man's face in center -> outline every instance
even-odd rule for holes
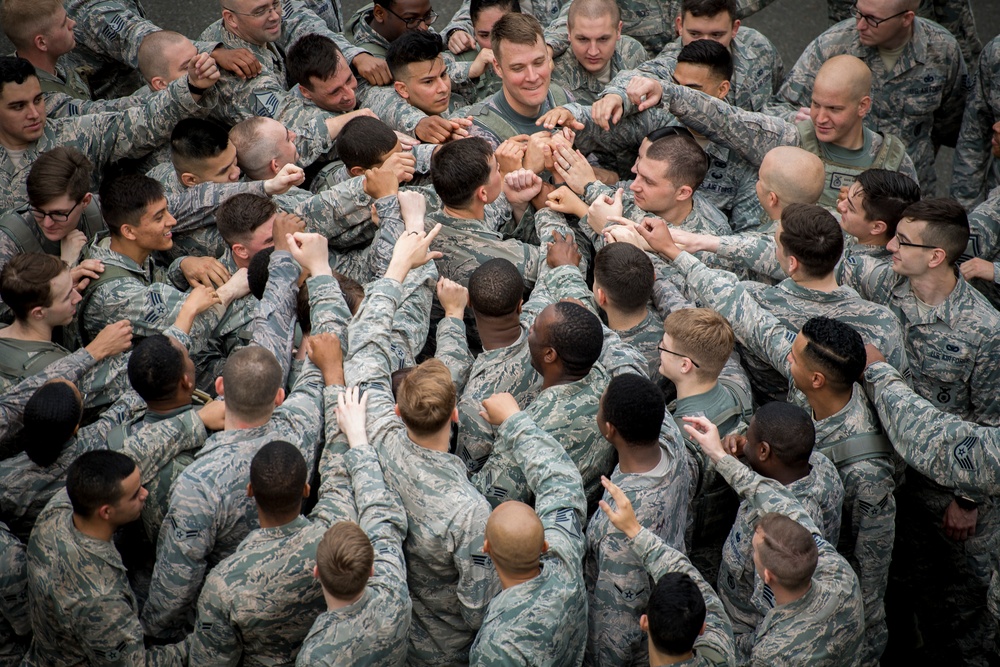
[[[534,44],[528,45],[502,41],[496,54],[496,66],[503,83],[504,90],[515,111],[528,115],[527,111],[536,109],[544,103],[548,94],[553,64],[542,37],[538,36]]]

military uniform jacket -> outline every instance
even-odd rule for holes
[[[965,61],[955,38],[938,24],[917,17],[913,22],[913,34],[891,72],[887,71],[877,48],[863,45],[858,36],[855,18],[850,18],[831,27],[806,47],[775,97],[778,107],[767,109],[772,113],[783,111],[786,118],[794,117],[799,107],[809,106],[815,77],[824,62],[836,55],[853,55],[864,61],[872,73],[872,108],[865,120],[871,129],[886,134],[892,134],[903,140],[914,163],[919,166],[919,182],[924,191],[933,191],[936,178],[934,167],[935,144],[952,145],[958,137],[969,84]]]
[[[27,648],[31,630],[28,600],[26,546],[9,531],[6,525],[0,522],[0,666],[13,667],[20,665],[22,656]]]
[[[566,90],[580,104],[590,105],[599,98],[606,86],[596,76],[583,68],[570,49],[554,59],[554,68],[551,75],[553,81]],[[633,38],[623,34],[618,41],[610,62],[610,76],[615,77],[620,71],[633,70],[641,65],[647,57],[644,47]]]
[[[394,413],[390,379],[391,353],[389,330],[401,296],[399,283],[383,278],[369,286],[366,299],[349,328],[350,349],[344,371],[348,385],[365,384],[368,392],[368,434],[378,451],[388,487],[400,495],[408,521],[408,533],[404,547],[413,614],[409,640],[408,664],[460,665],[468,661],[469,648],[486,612],[487,605],[499,589],[499,582],[490,558],[481,551],[490,506],[468,481],[466,467],[460,458],[448,453],[429,450],[412,442],[401,420]]]
[[[581,565],[585,547],[583,525],[586,515],[586,502],[579,473],[563,448],[522,411],[510,417],[499,427],[501,437],[513,441],[515,463],[523,469],[536,498],[536,511],[542,523],[549,549],[541,559],[541,573],[532,579],[503,590],[490,603],[482,627],[470,651],[470,665],[480,667],[509,667],[514,664],[529,667],[551,667],[582,664],[587,634],[587,601]]]
[[[968,209],[975,205],[1000,183],[1000,165],[992,158],[991,151],[992,126],[1000,119],[1000,35],[988,43],[979,57],[978,68],[973,72],[974,82],[968,97],[955,150],[953,174],[950,194]]]
[[[42,136],[25,150],[20,162],[16,163],[5,147],[0,146],[0,210],[4,211],[18,208],[27,204],[26,180],[31,166],[40,154],[58,146],[69,146],[79,150],[90,159],[94,167],[91,189],[95,191],[99,188],[101,172],[111,163],[122,158],[139,157],[157,147],[167,139],[176,123],[188,116],[202,116],[214,103],[214,94],[210,88],[199,104],[190,96],[186,76],[170,83],[168,96],[152,96],[142,105],[115,113],[103,113],[67,118],[49,119],[44,122]]]

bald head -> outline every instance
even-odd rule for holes
[[[818,156],[799,147],[781,146],[773,149],[766,154],[759,170],[759,177],[766,191],[773,192],[784,205],[793,203],[816,204],[823,192],[825,184],[825,175],[823,162]]]
[[[849,55],[839,55],[831,58],[824,63],[817,74],[814,85],[814,90],[821,89],[825,92],[842,92],[848,95],[850,102],[855,103],[870,95],[872,79],[871,71],[865,63],[857,57]]]
[[[531,507],[518,501],[507,501],[495,508],[491,514],[486,527],[486,538],[489,543],[489,554],[497,569],[514,576],[532,574],[539,566],[540,557],[545,549],[544,530],[542,523]]]

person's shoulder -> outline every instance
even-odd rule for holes
[[[943,45],[959,50],[957,39],[946,28],[935,22],[925,18],[917,17],[914,21],[915,27],[913,39],[922,41],[932,48],[939,48]]]

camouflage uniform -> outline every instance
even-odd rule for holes
[[[971,208],[1000,183],[1000,163],[993,159],[991,153],[992,126],[1000,119],[1000,35],[989,42],[980,57],[974,76],[973,86],[968,97],[954,156],[954,163],[950,194],[967,208]]]
[[[679,224],[669,223],[683,230],[701,234],[722,235],[728,234],[732,231],[725,216],[703,196],[700,192],[696,192],[692,198],[693,208],[686,218]],[[657,217],[653,213],[643,210],[636,204],[634,195],[629,189],[625,189],[622,199],[623,205],[623,217],[636,221],[640,221],[645,217]],[[594,181],[586,186],[583,199],[587,204],[591,204],[603,196],[614,197],[615,191],[609,186],[598,181]],[[585,225],[582,219],[581,226],[589,230],[589,225]],[[594,235],[591,229],[590,234]]]
[[[851,398],[841,411],[819,421],[815,420],[817,451],[826,455],[837,465],[845,490],[844,509],[845,525],[841,531],[838,547],[858,573],[865,605],[865,661],[876,661],[884,649],[887,635],[883,602],[895,531],[894,465],[889,444],[882,438],[878,421],[862,392],[856,386]],[[786,361],[797,333],[784,327],[752,298],[743,285],[737,283],[731,274],[709,270],[685,252],[673,263],[704,298],[731,322],[738,338],[743,344],[769,359],[772,366],[791,380],[790,364]],[[802,405],[806,403],[801,392],[794,388],[790,391],[793,402]]]
[[[28,603],[26,546],[12,534],[4,523],[0,522],[0,664],[4,667],[15,667],[21,664],[21,659],[27,648],[31,630]]]
[[[322,378],[317,368],[307,362],[287,398],[264,426],[220,432],[212,436],[174,484],[170,504],[160,535],[148,602],[143,610],[142,621],[147,634],[165,639],[175,635],[192,619],[198,591],[209,566],[234,553],[239,544],[257,524],[256,507],[252,499],[246,497],[245,486],[252,458],[263,445],[278,439],[296,444],[311,467],[323,424],[321,400]],[[280,333],[261,337],[255,332],[254,342],[264,342],[286,370],[290,361],[290,342]],[[310,278],[310,304],[313,308],[324,291],[311,283],[319,278]],[[283,256],[291,273],[297,273],[297,267],[287,254],[276,252],[272,259]],[[271,317],[283,323],[290,322],[291,312],[277,312]],[[294,305],[294,291],[281,290],[292,295],[290,307]],[[280,272],[272,266],[272,278]],[[265,291],[265,303],[270,295]]]
[[[633,554],[642,562],[651,579],[657,581],[665,574],[676,572],[686,574],[695,582],[702,594],[706,608],[705,629],[695,640],[693,647],[694,658],[684,663],[693,667],[732,667],[734,657],[732,626],[720,600],[711,586],[707,583],[682,552],[670,546],[644,526],[633,539],[628,541]]]
[[[28,545],[28,584],[33,637],[24,665],[130,664],[161,665],[185,665],[187,649],[184,643],[144,650],[143,632],[138,619],[138,604],[128,581],[127,573],[113,541],[104,541],[86,535],[75,528],[71,504],[65,490],[60,490],[49,502],[39,517]],[[180,450],[197,445],[206,435],[198,417],[189,416],[163,421],[146,429],[139,437],[129,439],[123,452],[136,462],[144,484]]]
[[[471,117],[474,123],[469,129],[469,136],[478,136],[488,141],[495,150],[505,140],[519,134],[531,134],[546,129],[534,124],[540,117],[554,108],[572,101],[571,95],[565,90],[553,81],[550,85],[546,99],[540,106],[538,114],[530,118],[517,113],[508,102],[502,88],[490,97],[482,101],[455,111],[452,117]]]
[[[870,128],[883,134],[890,133],[903,140],[915,165],[919,165],[919,182],[924,192],[934,193],[936,180],[934,165],[936,145],[954,145],[960,128],[969,82],[965,63],[955,38],[937,24],[918,18],[914,20],[912,36],[891,72],[887,72],[878,48],[864,45],[859,40],[856,21],[852,18],[830,28],[807,46],[776,95],[777,103],[766,111],[792,119],[799,108],[809,106],[815,77],[821,66],[833,56],[847,54],[862,59],[872,72],[871,112],[865,117]]]
[[[213,89],[209,89],[199,103],[194,101],[187,86],[187,77],[184,76],[168,85],[169,95],[149,97],[145,104],[116,113],[95,114],[69,118],[44,120],[42,136],[28,147],[18,162],[4,147],[0,147],[0,211],[16,209],[27,204],[26,180],[31,167],[39,155],[57,146],[68,146],[80,150],[93,163],[92,191],[99,188],[102,171],[111,163],[122,158],[139,157],[155,148],[168,138],[177,122],[186,117],[203,115],[214,103]]]
[[[401,420],[394,414],[390,379],[391,357],[389,330],[401,296],[399,284],[384,277],[368,287],[367,297],[349,329],[350,348],[345,369],[347,385],[366,384],[368,397],[368,434],[377,449],[388,487],[399,493],[407,516],[409,530],[404,546],[413,613],[409,637],[408,665],[458,665],[466,663],[470,646],[486,612],[487,605],[499,589],[499,582],[490,558],[482,552],[485,526],[491,508],[468,481],[466,467],[457,456],[420,447],[411,441]]]
[[[565,89],[578,103],[590,105],[600,97],[602,92],[608,84],[583,68],[570,49],[554,59],[554,68],[551,75],[551,80]],[[610,62],[607,76],[613,79],[619,72],[637,69],[647,58],[645,50],[641,44],[627,35],[623,35],[618,41]]]
[[[543,26],[547,26],[560,12],[562,5],[561,0],[530,0],[521,6],[521,12],[535,16]],[[464,31],[470,35],[474,34],[471,17],[471,4],[469,0],[463,0],[446,27],[442,31],[445,41],[449,39],[453,31],[458,30]]]
[[[731,88],[725,100],[736,107],[755,112],[761,112],[783,81],[783,64],[779,53],[769,39],[761,33],[742,25],[731,43],[730,50],[733,60],[733,75],[730,80]],[[601,95],[616,94],[622,99],[625,111],[629,113],[636,109],[625,93],[629,80],[635,76],[646,76],[670,81],[677,63],[677,57],[683,46],[680,37],[668,43],[656,57],[629,71],[619,73],[605,89]]]
[[[407,587],[403,544],[407,531],[405,515],[397,495],[387,487],[381,472],[375,450],[368,446],[347,450],[345,438],[339,431],[335,413],[339,388],[332,386],[324,389],[327,446],[321,460],[321,496],[330,499],[322,502],[340,507],[316,507],[309,516],[331,524],[336,520],[356,520],[371,539],[375,554],[374,573],[360,599],[347,607],[321,613],[310,629],[295,663],[301,665],[339,665],[348,655],[352,665],[365,666],[386,665],[403,666],[406,658],[406,636],[410,627],[411,604]]]
[[[541,557],[541,571],[536,577],[505,589],[491,601],[479,633],[470,651],[470,665],[486,667],[508,667],[516,664],[536,667],[572,665],[582,665],[587,635],[587,601],[581,562],[585,549],[583,526],[586,516],[586,504],[581,477],[566,452],[555,439],[536,424],[522,411],[505,420],[499,427],[501,438],[512,442],[516,464],[521,467],[536,498],[536,511],[543,526],[548,549]]]
[[[991,281],[973,279],[970,283],[996,308],[1000,307],[1000,235],[996,222],[1000,217],[1000,190],[996,190],[983,202],[968,212],[968,218],[970,230],[969,242],[966,251],[958,262],[962,262],[975,256],[993,263],[995,278]]]
[[[688,127],[720,145],[728,147],[754,167],[759,168],[764,157],[772,148],[783,145],[800,146],[818,155],[830,169],[838,165],[830,150],[830,145],[816,141],[814,129],[810,121],[794,124],[766,114],[744,111],[702,93],[664,81],[663,106]],[[864,132],[865,144],[858,154],[867,149],[872,161],[865,168],[879,166],[888,168],[895,152],[893,144],[901,141],[894,137],[887,143],[887,136],[867,129]],[[854,175],[832,172],[818,204],[831,209],[835,208],[841,187],[853,183]],[[917,173],[910,156],[902,152],[898,171],[918,181]],[[851,167],[860,174],[861,167]]]
[[[525,410],[535,423],[561,443],[581,472],[589,504],[595,507],[602,492],[600,478],[613,470],[615,451],[594,427],[601,396],[612,378],[622,373],[635,373],[645,377],[646,362],[637,351],[623,344],[616,333],[605,327],[602,355],[583,379],[543,388]],[[494,507],[509,499],[530,502],[532,495],[523,471],[514,461],[512,443],[499,436],[490,457],[480,471],[472,477],[472,481]],[[576,266],[560,266],[545,275],[553,294],[584,300],[591,294]]]
[[[646,606],[654,582],[641,566],[641,559],[630,550],[627,539],[615,530],[605,514],[599,511],[594,513],[587,526],[587,547],[584,564],[584,574],[588,592],[589,629],[586,663],[590,665],[644,666],[648,664],[647,642],[639,626],[639,617]],[[640,524],[675,549],[683,551],[689,489],[692,483],[680,435],[672,419],[667,415],[662,423],[660,437],[661,461],[654,469],[643,473],[623,473],[617,465],[610,478],[629,498]],[[613,499],[606,490],[603,499],[612,505]]]
[[[22,424],[23,414],[26,403],[40,386],[53,379],[62,378],[75,383],[79,382],[81,376],[89,370],[97,363],[93,356],[86,349],[80,349],[47,366],[42,370],[5,389],[0,389],[0,443],[6,444],[7,440],[19,430]]]
[[[758,475],[730,455],[717,462],[718,471],[748,503],[748,524],[754,531],[760,515],[770,512],[778,512],[794,520],[811,532],[819,550],[818,563],[808,591],[799,600],[777,606],[769,586],[763,583],[761,573],[756,574],[755,604],[764,616],[755,633],[749,662],[754,665],[785,664],[792,655],[796,663],[833,666],[857,664],[862,646],[864,619],[862,596],[857,578],[846,560],[825,540],[807,512],[787,488],[774,480]]]
[[[718,583],[719,593],[729,617],[733,622],[734,638],[738,654],[737,664],[749,663],[755,631],[764,617],[752,602],[755,585],[755,569],[752,544],[753,530],[750,523],[751,507],[745,499],[740,505],[739,512],[723,549],[723,556]],[[807,475],[786,486],[821,531],[821,537],[831,544],[836,544],[840,533],[844,495],[844,488],[836,468],[826,456],[814,451],[809,458],[811,469]]]

